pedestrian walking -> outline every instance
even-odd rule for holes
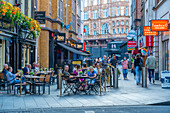
[[[126,78],[127,80],[128,68],[128,62],[125,56],[122,62],[123,72],[124,81]]]
[[[115,55],[112,56],[114,57],[110,60],[110,64],[116,68],[118,65],[118,63]]]
[[[145,66],[148,70],[149,76],[149,81],[151,85],[151,79],[153,79],[153,85],[155,83],[154,70],[156,69],[157,65],[156,59],[153,55],[151,52],[149,58],[148,56],[145,64]]]
[[[136,72],[134,64],[135,58],[135,56],[133,56],[131,62],[132,66],[131,70],[133,71],[131,71],[134,75],[134,79],[136,79]]]
[[[140,54],[137,54],[136,58],[137,57],[135,60],[134,64],[136,71],[136,84],[139,85],[140,83],[141,75],[142,73],[143,61],[140,56]]]

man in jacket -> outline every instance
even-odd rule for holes
[[[148,56],[145,64],[145,66],[148,70],[149,76],[149,81],[151,85],[151,78],[153,78],[153,83],[155,83],[154,76],[154,70],[156,69],[157,65],[156,59],[153,55],[151,52],[149,58]]]

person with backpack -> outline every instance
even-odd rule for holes
[[[145,64],[145,66],[148,70],[149,76],[149,81],[151,85],[151,78],[153,78],[153,85],[155,83],[154,74],[154,69],[156,69],[157,65],[156,59],[153,55],[151,52],[149,58],[148,56]]]
[[[134,64],[136,71],[136,84],[139,85],[140,83],[141,75],[142,73],[143,61],[140,56],[140,54],[137,54],[136,58],[137,57],[134,62]]]

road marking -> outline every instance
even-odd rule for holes
[[[85,111],[85,113],[96,113],[93,111]]]

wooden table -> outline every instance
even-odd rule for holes
[[[45,77],[37,76],[28,75],[24,75],[24,77],[31,80],[33,84],[33,88],[32,93],[35,94],[36,90],[35,92],[35,88],[34,79],[38,79],[43,78],[45,79]]]

